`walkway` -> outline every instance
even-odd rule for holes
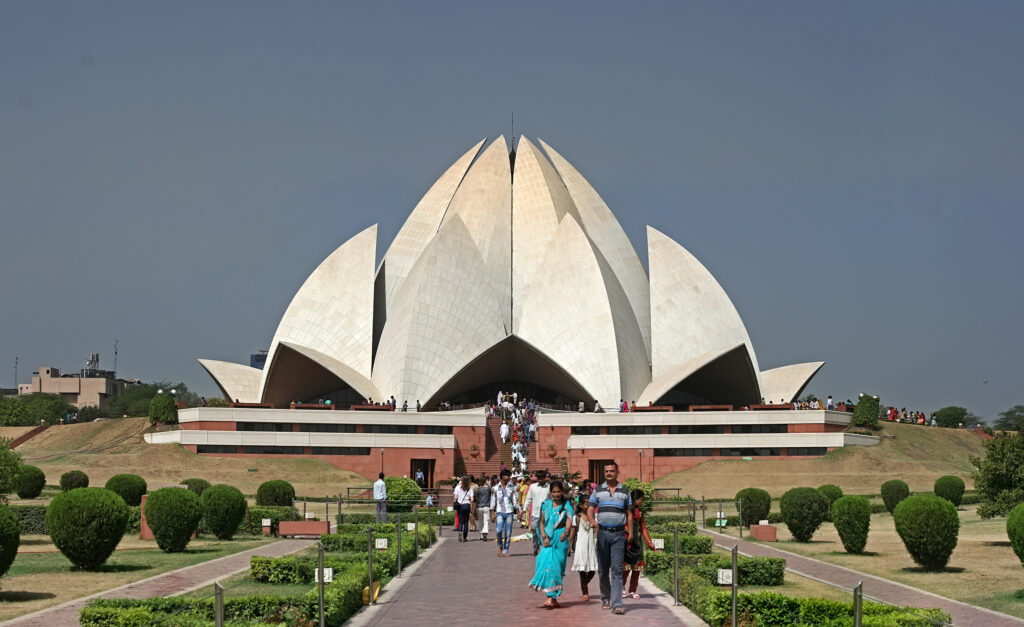
[[[940,608],[951,615],[954,625],[997,627],[1007,626],[1020,627],[1024,621],[1012,616],[957,601],[897,582],[803,556],[762,544],[745,541],[708,530],[698,532],[711,536],[719,547],[730,550],[739,542],[739,554],[750,556],[780,557],[787,560],[787,570],[797,574],[852,590],[859,581],[863,582],[864,597],[899,606],[930,607]]]
[[[296,540],[283,540],[152,577],[99,593],[76,599],[8,621],[5,625],[52,627],[78,625],[79,611],[93,598],[133,598],[166,597],[184,593],[208,585],[249,568],[250,558],[254,556],[279,557],[293,553],[314,544],[315,540]]]
[[[617,616],[600,608],[600,593],[596,577],[590,586],[591,600],[585,604],[581,599],[578,576],[570,571],[565,574],[566,591],[560,599],[561,609],[552,611],[536,608],[545,601],[544,595],[529,588],[527,584],[533,576],[534,562],[531,541],[513,541],[508,558],[498,558],[496,543],[479,541],[479,534],[471,534],[469,543],[459,543],[450,527],[444,530],[444,539],[424,558],[382,590],[379,603],[373,607],[365,608],[351,619],[351,627],[402,626],[416,624],[439,624],[476,627],[497,615],[503,617],[504,622],[533,624],[542,620],[550,627],[565,625],[622,626],[626,617],[631,625],[642,624],[647,627],[705,624],[684,607],[673,607],[671,597],[642,578],[639,590],[642,599],[626,601],[626,616]]]

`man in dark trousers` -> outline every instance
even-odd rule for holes
[[[622,571],[626,545],[630,538],[632,523],[632,503],[628,489],[618,483],[617,479],[619,473],[617,463],[613,461],[606,464],[603,469],[605,482],[593,492],[588,502],[587,517],[591,526],[598,530],[597,545],[597,552],[602,603],[602,609],[612,608],[614,614],[624,614],[622,595]]]

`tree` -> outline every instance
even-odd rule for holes
[[[1024,502],[1024,431],[1013,434],[1000,434],[985,443],[986,453],[984,458],[971,456],[970,461],[977,469],[971,474],[976,488],[981,499],[977,512],[983,518],[990,518],[1005,515],[1019,503]]]
[[[166,393],[173,389],[175,393],[174,398],[189,407],[199,405],[199,397],[188,389],[186,384],[179,382],[158,381],[158,382],[136,384],[125,389],[116,397],[111,400],[109,406],[109,415],[115,417],[130,416],[128,417],[148,416],[151,401],[156,396],[158,390],[162,390]]]
[[[34,393],[20,397],[30,417],[30,424],[37,425],[43,420],[48,424],[55,424],[69,414],[75,411],[75,407],[58,394],[38,393]]]
[[[168,393],[155,395],[150,403],[149,412],[150,423],[176,424],[178,422],[177,409],[174,398]]]
[[[966,425],[971,424],[969,417],[969,413],[965,408],[956,406],[949,406],[938,410],[933,415],[936,422],[939,427],[956,428],[961,425]]]
[[[28,426],[32,425],[32,419],[21,399],[17,397],[0,397],[0,426]]]
[[[1024,431],[1024,405],[1016,405],[1000,413],[998,418],[993,425],[993,429],[1012,431]]]
[[[17,488],[17,478],[20,472],[22,462],[19,454],[11,449],[9,440],[4,439],[0,439],[0,495],[4,495],[12,492]]]
[[[858,399],[855,409],[852,421],[854,426],[868,428],[877,428],[880,415],[880,402],[878,397],[865,394],[861,394]]]

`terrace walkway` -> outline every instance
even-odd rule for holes
[[[70,601],[7,621],[5,625],[24,627],[52,627],[78,625],[79,611],[93,598],[135,598],[166,597],[187,592],[225,578],[236,573],[248,570],[251,556],[279,557],[291,554],[313,544],[316,540],[282,540],[199,564],[158,575],[109,590]]]
[[[797,574],[852,590],[859,581],[863,582],[864,597],[899,606],[928,607],[940,608],[951,615],[954,625],[983,625],[987,627],[1018,626],[1024,625],[1024,620],[1001,613],[957,601],[897,582],[799,555],[762,544],[745,541],[708,530],[698,532],[711,536],[717,546],[730,550],[739,542],[738,552],[742,555],[753,556],[778,557],[787,559],[787,570]]]
[[[625,599],[626,616],[617,616],[600,608],[600,593],[596,577],[590,585],[591,600],[585,604],[581,599],[578,576],[567,569],[564,595],[559,599],[562,609],[552,611],[536,608],[545,601],[544,595],[529,588],[528,583],[533,576],[534,562],[531,541],[512,541],[509,558],[498,558],[495,542],[480,542],[478,534],[471,534],[469,543],[458,543],[451,528],[446,528],[442,540],[427,558],[416,563],[399,579],[394,579],[383,589],[377,606],[363,609],[350,620],[351,627],[374,627],[428,624],[462,625],[475,627],[490,622],[497,616],[507,622],[543,623],[550,627],[559,625],[620,626],[626,622],[653,627],[665,625],[705,625],[684,607],[672,607],[672,597],[641,578],[639,600]]]

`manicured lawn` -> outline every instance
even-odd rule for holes
[[[211,538],[192,540],[185,552],[174,554],[165,553],[156,547],[155,542],[139,540],[137,535],[127,535],[99,572],[78,571],[60,552],[50,552],[53,548],[47,536],[23,536],[19,553],[7,574],[0,581],[0,621],[9,619],[70,600],[116,587],[166,572],[253,548],[277,540],[258,537],[239,537],[232,541],[219,541]]]

